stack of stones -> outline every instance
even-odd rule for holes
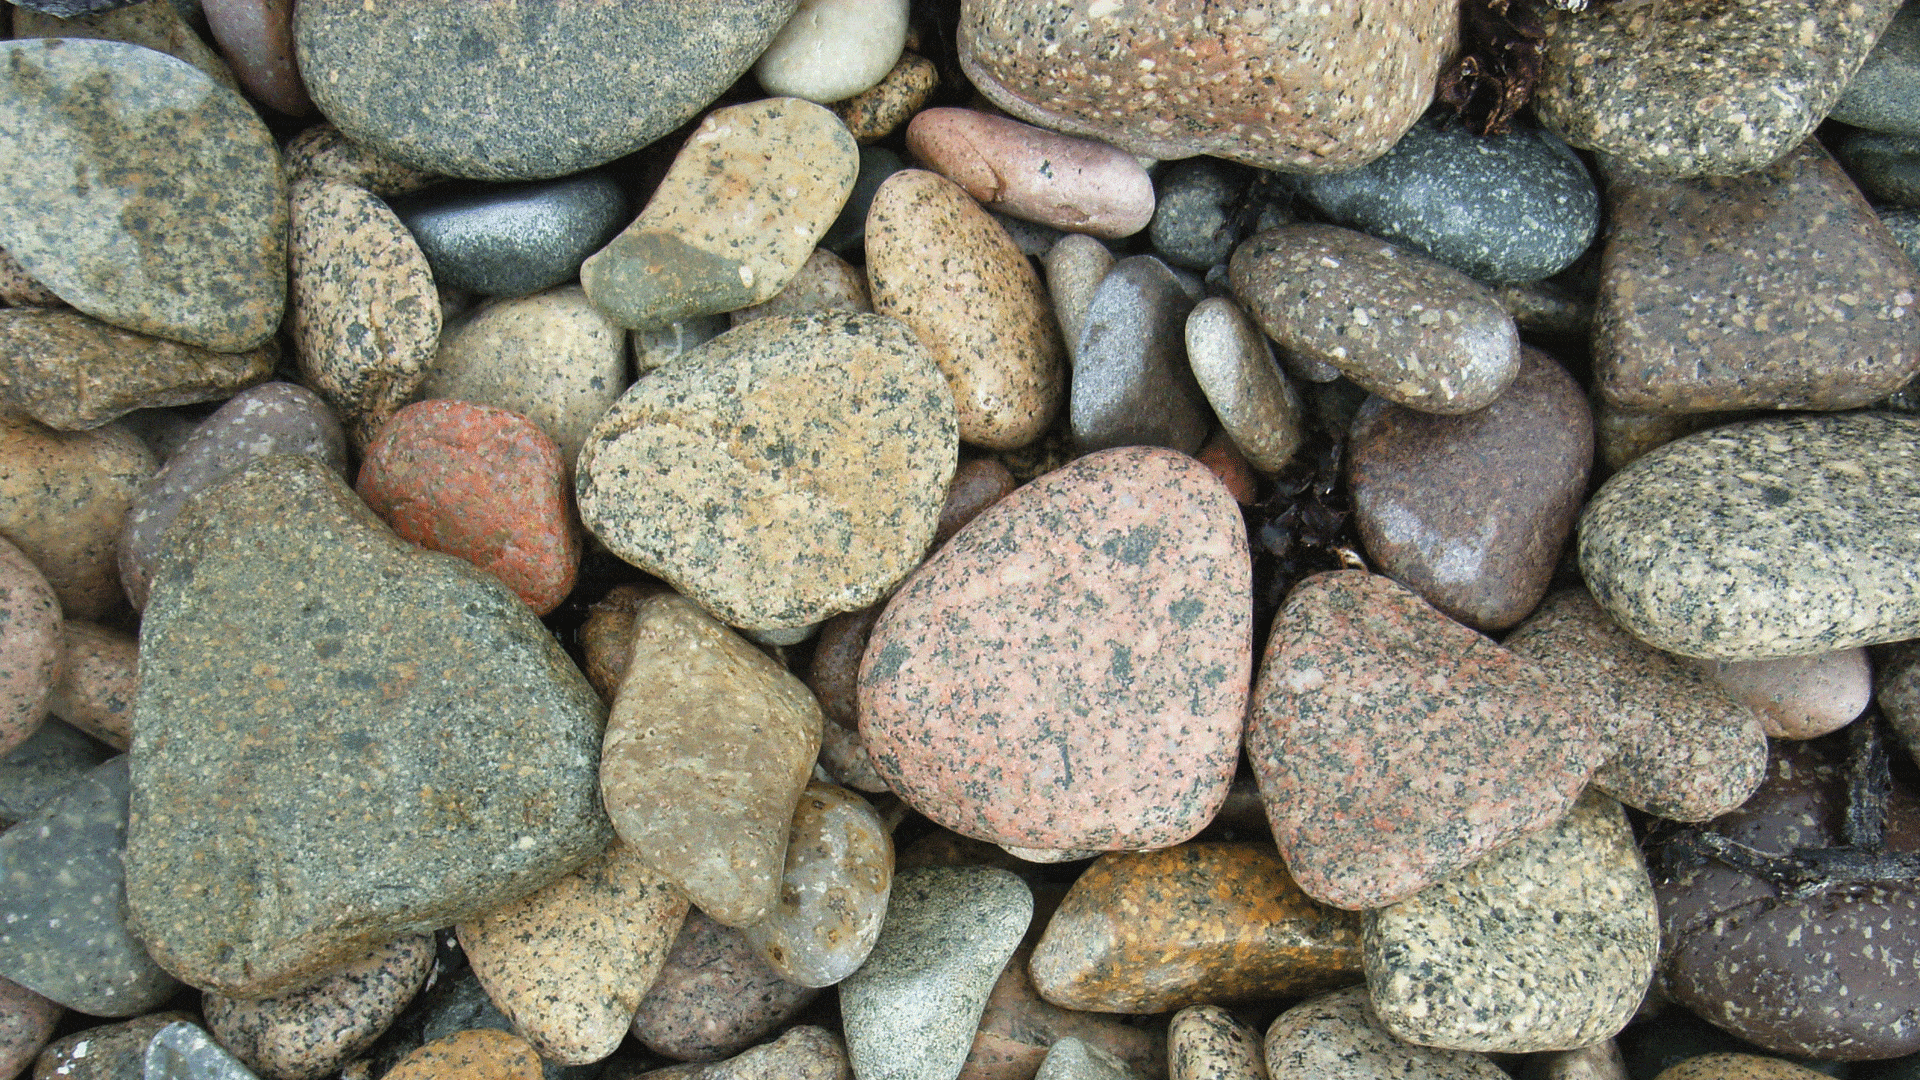
[[[1920,1077],[1920,392],[1920,9],[1888,0],[1468,0],[1199,3],[1039,0],[12,0],[0,13],[0,843],[0,1080],[558,1078],[1689,1080]],[[1435,95],[1538,43],[1529,105],[1486,135]]]

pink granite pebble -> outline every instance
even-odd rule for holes
[[[907,149],[929,168],[958,183],[980,203],[1014,217],[1109,240],[1132,235],[1147,227],[1156,206],[1151,178],[1134,157],[1106,143],[1061,134],[1007,118],[960,108],[937,108],[920,112],[907,127]]]
[[[201,0],[208,26],[235,73],[255,98],[281,113],[298,116],[312,112],[312,103],[301,81],[294,52],[291,26],[295,0]]]
[[[565,462],[552,438],[523,415],[495,407],[450,400],[432,400],[405,407],[384,425],[370,446],[355,489],[401,537],[428,548],[460,556],[497,576],[542,616],[556,607],[574,586],[581,556],[581,539],[568,505]]]
[[[54,1034],[59,1020],[65,1010],[58,1004],[10,981],[0,977],[0,1077],[15,1077],[28,1067]]]
[[[16,546],[0,538],[0,754],[8,753],[32,735],[47,715],[50,697],[60,673],[63,640],[61,606],[46,578]]]
[[[874,630],[861,666],[858,700],[861,733],[881,775],[914,808],[962,835],[1028,849],[1102,850],[1164,847],[1190,838],[1210,821],[1225,798],[1234,769],[1248,688],[1251,626],[1249,560],[1239,511],[1225,487],[1197,460],[1159,447],[1123,447],[1086,456],[1014,492],[969,523],[896,594]]]
[[[1729,694],[1755,712],[1769,737],[1807,740],[1845,727],[1865,710],[1872,695],[1872,674],[1865,648],[1856,648],[1818,655],[1754,661],[1700,661],[1702,668]]]

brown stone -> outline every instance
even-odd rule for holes
[[[145,1050],[151,1038],[170,1023],[195,1020],[190,1014],[178,1010],[152,1013],[116,1023],[92,1027],[64,1037],[47,1045],[36,1060],[33,1075],[34,1080],[121,1080],[142,1075]]]
[[[526,1041],[506,1032],[489,1029],[473,1029],[459,1032],[430,1042],[409,1054],[385,1074],[385,1080],[542,1080],[543,1072],[539,1057]]]
[[[286,167],[290,179],[305,177],[318,180],[335,180],[363,188],[384,199],[411,193],[432,185],[444,178],[411,167],[385,157],[368,145],[354,141],[328,122],[306,127],[288,143],[286,149]]]
[[[890,72],[874,87],[830,106],[861,144],[877,142],[898,129],[925,105],[940,84],[937,66],[928,59],[909,52],[903,54]]]
[[[1114,1016],[1063,1008],[1044,1000],[1035,988],[1028,968],[1033,949],[1024,945],[1015,951],[992,989],[959,1080],[1032,1080],[1054,1043],[1070,1037],[1099,1048],[1129,1064],[1144,1077],[1165,1076],[1168,1052],[1166,1036],[1156,1027],[1137,1027]]]
[[[55,432],[27,418],[0,417],[0,533],[21,549],[46,577],[59,597],[65,617],[94,621],[126,606],[117,563],[117,544],[121,528],[137,488],[157,467],[152,454],[138,438],[116,422],[84,432]]]
[[[50,713],[118,750],[127,750],[132,736],[132,712],[139,686],[137,637],[111,628],[71,618],[63,623],[65,663],[48,703]]]
[[[1654,1080],[1816,1080],[1826,1074],[1783,1060],[1748,1054],[1722,1053],[1703,1055],[1685,1060],[1662,1071]]]
[[[770,1035],[821,994],[818,989],[802,987],[779,978],[749,944],[740,930],[721,925],[696,908],[690,911],[657,979],[644,997],[633,1018],[631,1030],[637,1040],[652,1051],[676,1059],[701,1062],[723,1059]]]
[[[624,677],[631,657],[634,613],[642,600],[664,590],[657,586],[625,584],[617,586],[590,606],[588,617],[577,634],[584,656],[584,672],[601,697],[609,702],[614,698]]]
[[[728,317],[734,326],[764,318],[789,315],[801,315],[831,310],[871,313],[873,309],[864,272],[825,248],[816,248],[787,285],[765,302],[732,311]]]

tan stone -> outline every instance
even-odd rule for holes
[[[925,105],[940,84],[937,66],[932,61],[912,53],[904,53],[889,73],[875,87],[830,106],[860,144],[876,142],[897,130]]]
[[[86,432],[58,433],[24,417],[0,417],[0,533],[20,548],[44,574],[60,599],[65,617],[95,621],[125,606],[117,562],[117,539],[137,486],[158,468],[153,455],[137,437],[116,422]]]
[[[271,376],[280,351],[274,342],[243,353],[216,352],[118,328],[75,311],[26,308],[0,311],[0,396],[8,405],[59,431],[93,428],[136,409],[168,407],[220,400]]]
[[[131,743],[133,707],[139,688],[138,640],[131,634],[81,620],[68,619],[63,626],[65,662],[48,704],[52,714],[116,749],[125,751]]]
[[[837,310],[870,313],[873,309],[864,273],[827,249],[817,247],[789,284],[767,302],[732,311],[731,320],[733,326],[768,317],[809,314],[820,311]]]
[[[385,1075],[385,1080],[542,1080],[543,1072],[539,1057],[526,1041],[508,1033],[489,1029],[472,1029],[458,1032],[426,1044],[406,1056]]]
[[[1655,1080],[1817,1080],[1822,1074],[1787,1061],[1755,1055],[1732,1053],[1703,1055],[1685,1060],[1659,1073]]]
[[[226,62],[205,43],[181,15],[182,8],[171,0],[145,0],[117,9],[69,18],[61,18],[19,6],[14,12],[13,33],[14,38],[80,38],[126,42],[170,55],[190,64],[235,93],[242,93],[240,84]]]
[[[1053,1044],[1071,1036],[1127,1062],[1143,1076],[1163,1076],[1167,1068],[1168,1041],[1160,1029],[1135,1027],[1115,1016],[1062,1008],[1042,999],[1029,976],[1030,947],[1021,946],[1007,963],[989,996],[964,1067],[957,1080],[1031,1080]]]

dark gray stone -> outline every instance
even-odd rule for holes
[[[1891,134],[1920,136],[1920,5],[1909,2],[1893,18],[1831,112],[1829,118],[1866,129]]]
[[[1876,210],[1877,215],[1901,248],[1916,264],[1920,264],[1920,209],[1892,207],[1884,207]]]
[[[393,209],[415,238],[431,266],[436,284],[492,296],[521,296],[575,279],[581,263],[629,222],[626,200],[619,185],[602,173],[589,174],[530,185],[423,195],[393,202]]]
[[[1877,200],[1903,207],[1920,206],[1920,137],[1861,131],[1850,134],[1838,142],[1835,153],[1860,188]]]
[[[1118,261],[1101,281],[1087,310],[1074,353],[1070,403],[1071,430],[1076,444],[1085,451],[1132,445],[1164,446],[1189,454],[1197,453],[1209,430],[1209,408],[1186,360],[1185,323],[1197,300],[1166,265],[1153,256],[1134,256]]]
[[[1225,262],[1244,233],[1236,220],[1240,202],[1253,178],[1251,168],[1209,157],[1197,157],[1173,164],[1156,182],[1156,206],[1147,231],[1154,250],[1173,265],[1201,271]]]
[[[168,1025],[155,1034],[147,1045],[143,1063],[142,1080],[260,1080],[255,1075],[217,1043],[199,1026],[187,1022],[177,1022]]]
[[[154,962],[127,924],[122,856],[128,819],[129,765],[124,754],[100,765],[35,815],[0,835],[0,880],[6,887],[0,903],[0,976],[68,1007],[97,1016],[118,1017],[140,1014],[169,999],[179,984]]]
[[[0,822],[13,823],[31,817],[47,803],[111,756],[111,750],[57,718],[47,717],[25,742],[0,759]]]
[[[600,805],[597,774],[604,706],[549,632],[514,593],[464,560],[415,547],[393,535],[327,464],[301,455],[261,459],[186,504],[161,554],[141,635],[142,680],[134,719],[132,824],[127,839],[127,902],[151,952],[195,985],[234,997],[263,997],[290,990],[392,938],[469,919],[539,888],[605,849],[613,831]]]
[[[28,10],[40,12],[60,18],[69,18],[115,10],[144,0],[9,0],[9,2]]]
[[[1353,171],[1298,178],[1300,197],[1336,223],[1411,247],[1485,282],[1500,284],[1534,281],[1557,273],[1579,258],[1595,237],[1600,217],[1599,193],[1584,165],[1556,137],[1534,128],[1518,128],[1497,136],[1478,136],[1461,124],[1448,125],[1435,118],[1414,126],[1384,157]]]
[[[906,162],[894,151],[878,146],[861,146],[859,150],[859,166],[853,189],[842,209],[818,245],[846,259],[855,260],[863,258],[866,218],[876,193],[883,182],[893,174],[907,168]]]

